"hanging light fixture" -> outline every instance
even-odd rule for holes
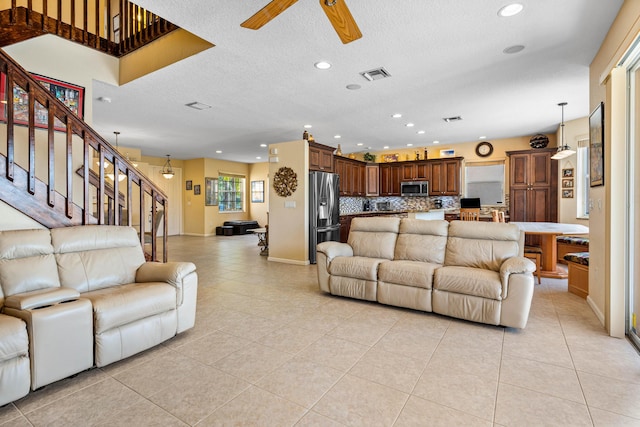
[[[172,168],[170,161],[170,156],[171,155],[167,154],[167,160],[164,165],[161,173],[165,179],[172,179],[175,173]]]
[[[576,151],[571,149],[571,147],[565,143],[564,132],[564,108],[567,104],[567,102],[562,102],[557,105],[562,107],[562,118],[560,127],[561,133],[561,139],[557,151],[551,158],[557,160],[566,158],[576,153]]]
[[[114,160],[114,164],[113,166],[109,165],[110,172],[105,175],[112,181],[114,181],[115,177],[115,157]],[[117,149],[119,148],[118,143],[118,135],[121,133],[118,131],[114,131],[113,133],[115,134],[116,140],[115,142],[116,146],[116,151],[120,151]],[[120,172],[118,175],[118,180],[119,182],[123,181],[126,177],[126,175]],[[109,163],[105,161],[105,164]]]

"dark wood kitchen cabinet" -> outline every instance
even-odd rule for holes
[[[364,196],[366,192],[366,163],[357,160],[336,156],[334,157],[334,170],[340,177],[340,196]]]
[[[431,173],[429,183],[429,196],[458,196],[461,192],[461,158],[454,158],[443,160],[430,160]]]
[[[421,161],[415,161],[405,162],[401,164],[401,181],[426,181],[430,180],[431,174],[431,162],[423,160]]]
[[[365,167],[365,179],[366,183],[365,188],[365,196],[379,196],[380,192],[379,183],[379,164],[367,164]]]
[[[309,171],[319,171],[333,173],[334,171],[334,164],[333,153],[335,148],[314,142],[309,142]]]
[[[398,163],[381,163],[379,172],[380,180],[380,196],[400,196],[401,168],[402,165]]]
[[[510,194],[510,207],[509,212],[511,221],[524,222],[557,222],[558,165],[556,160],[550,159],[557,149],[541,149],[507,152],[509,158]]]

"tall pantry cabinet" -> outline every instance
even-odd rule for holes
[[[558,162],[550,157],[556,152],[556,148],[546,148],[538,149],[507,152],[510,173],[509,210],[510,221],[525,222],[557,222],[558,212]]]

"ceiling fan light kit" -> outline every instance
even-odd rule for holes
[[[344,0],[320,0],[320,4],[343,44],[349,43],[363,37],[359,29]],[[248,19],[241,24],[241,27],[257,30],[269,22],[298,1],[296,0],[273,0]]]

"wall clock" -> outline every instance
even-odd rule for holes
[[[486,157],[490,156],[493,152],[493,147],[491,143],[487,141],[483,141],[483,142],[478,143],[475,150],[476,154],[480,157]]]
[[[287,197],[291,195],[296,191],[297,187],[297,175],[291,168],[287,167],[281,167],[275,174],[273,182],[273,187],[277,194],[282,197]]]

